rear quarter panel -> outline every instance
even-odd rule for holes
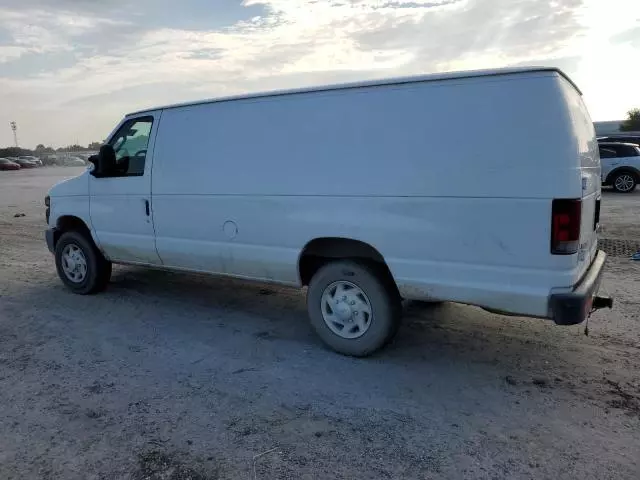
[[[595,221],[596,205],[601,196],[601,164],[597,139],[593,123],[580,93],[565,79],[559,77],[558,82],[567,111],[568,142],[575,150],[573,154],[579,160],[576,165],[575,176],[581,180],[581,194],[575,198],[582,198],[580,242],[578,252],[575,258],[577,264],[573,276],[573,286],[581,279],[591,264],[595,257],[598,242]]]

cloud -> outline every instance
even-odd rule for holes
[[[93,33],[104,34],[104,38],[109,38],[107,32],[111,32],[125,26],[130,30],[131,24],[123,20],[91,16],[83,16],[62,10],[54,12],[24,8],[24,4],[19,4],[22,9],[14,10],[0,6],[0,19],[4,38],[0,40],[0,50],[12,48],[16,49],[13,55],[0,56],[0,64],[17,59],[24,55],[33,54],[53,54],[80,50],[88,45],[83,40],[85,36]]]
[[[444,69],[457,65],[466,60],[491,56],[503,58],[501,63],[514,63],[523,58],[544,57],[568,44],[582,29],[578,19],[581,0],[571,0],[559,4],[527,0],[495,0],[491,2],[469,2],[454,11],[446,10],[425,15],[420,18],[393,18],[385,17],[381,25],[357,35],[362,48],[394,48],[414,52],[415,56],[413,63]]]
[[[217,17],[229,20],[223,25],[197,20],[212,16],[211,1],[185,0],[172,8],[173,17],[147,13],[160,10],[152,0],[140,0],[133,4],[119,0],[103,2],[60,0],[53,10],[45,0],[22,0],[13,7],[0,6],[0,23],[9,33],[11,44],[0,44],[0,71],[12,71],[13,75],[0,76],[0,101],[26,124],[47,114],[64,120],[73,117],[66,136],[62,125],[50,134],[36,124],[28,128],[30,143],[88,141],[105,136],[108,126],[125,112],[157,104],[256,90],[280,88],[391,75],[431,72],[451,69],[500,66],[541,58],[566,57],[564,50],[584,29],[579,20],[582,0],[542,2],[538,0],[324,0],[273,0],[215,1]],[[37,55],[47,69],[25,68],[28,55]],[[189,4],[194,10],[189,16],[183,4]],[[7,140],[0,128],[0,143]],[[0,111],[0,123],[6,120]]]
[[[611,42],[614,44],[629,44],[637,48],[640,48],[640,25],[619,33],[611,37]]]
[[[19,58],[26,53],[28,53],[28,49],[26,48],[14,45],[8,46],[0,46],[0,64],[7,62],[11,60]]]

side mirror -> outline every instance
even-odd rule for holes
[[[114,149],[110,144],[101,146],[98,154],[89,157],[88,161],[92,163],[94,167],[91,173],[95,178],[107,177],[115,171],[116,167],[116,155]]]
[[[92,155],[87,158],[87,162],[93,165],[93,172],[97,171],[97,170],[99,167],[99,155],[95,154],[93,155]]]

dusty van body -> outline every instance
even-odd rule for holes
[[[152,109],[127,115],[92,162],[96,165],[78,177],[54,186],[49,193],[47,241],[63,282],[77,293],[93,293],[107,286],[112,262],[231,276],[298,287],[307,286],[309,314],[315,330],[331,348],[346,354],[367,355],[391,340],[400,321],[400,299],[461,302],[511,314],[547,318],[564,325],[582,322],[594,308],[608,303],[596,296],[606,255],[597,249],[600,194],[600,162],[594,128],[577,87],[557,69],[538,68],[453,73],[241,96]],[[455,126],[462,118],[473,120],[463,137]]]

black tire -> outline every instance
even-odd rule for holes
[[[615,174],[612,179],[611,184],[614,190],[619,193],[632,193],[636,189],[638,181],[637,175],[632,172],[626,171],[622,171]],[[624,184],[624,188],[622,187]]]
[[[358,357],[364,357],[370,355],[383,347],[392,340],[399,328],[402,310],[400,297],[395,286],[385,273],[372,265],[346,260],[342,260],[329,263],[320,268],[312,278],[308,288],[307,299],[307,307],[312,326],[318,335],[329,348],[341,354]],[[344,338],[331,330],[323,318],[322,309],[322,296],[326,288],[336,281],[345,281],[355,285],[363,291],[369,301],[372,313],[369,325],[365,332],[357,338]]]
[[[63,283],[73,292],[82,295],[93,294],[104,290],[110,280],[112,269],[112,265],[101,253],[90,238],[82,232],[78,231],[69,231],[63,233],[56,244],[55,251],[55,260],[57,272]],[[86,261],[87,271],[83,280],[79,282],[75,282],[68,278],[62,267],[62,254],[66,246],[75,244],[82,252]]]

